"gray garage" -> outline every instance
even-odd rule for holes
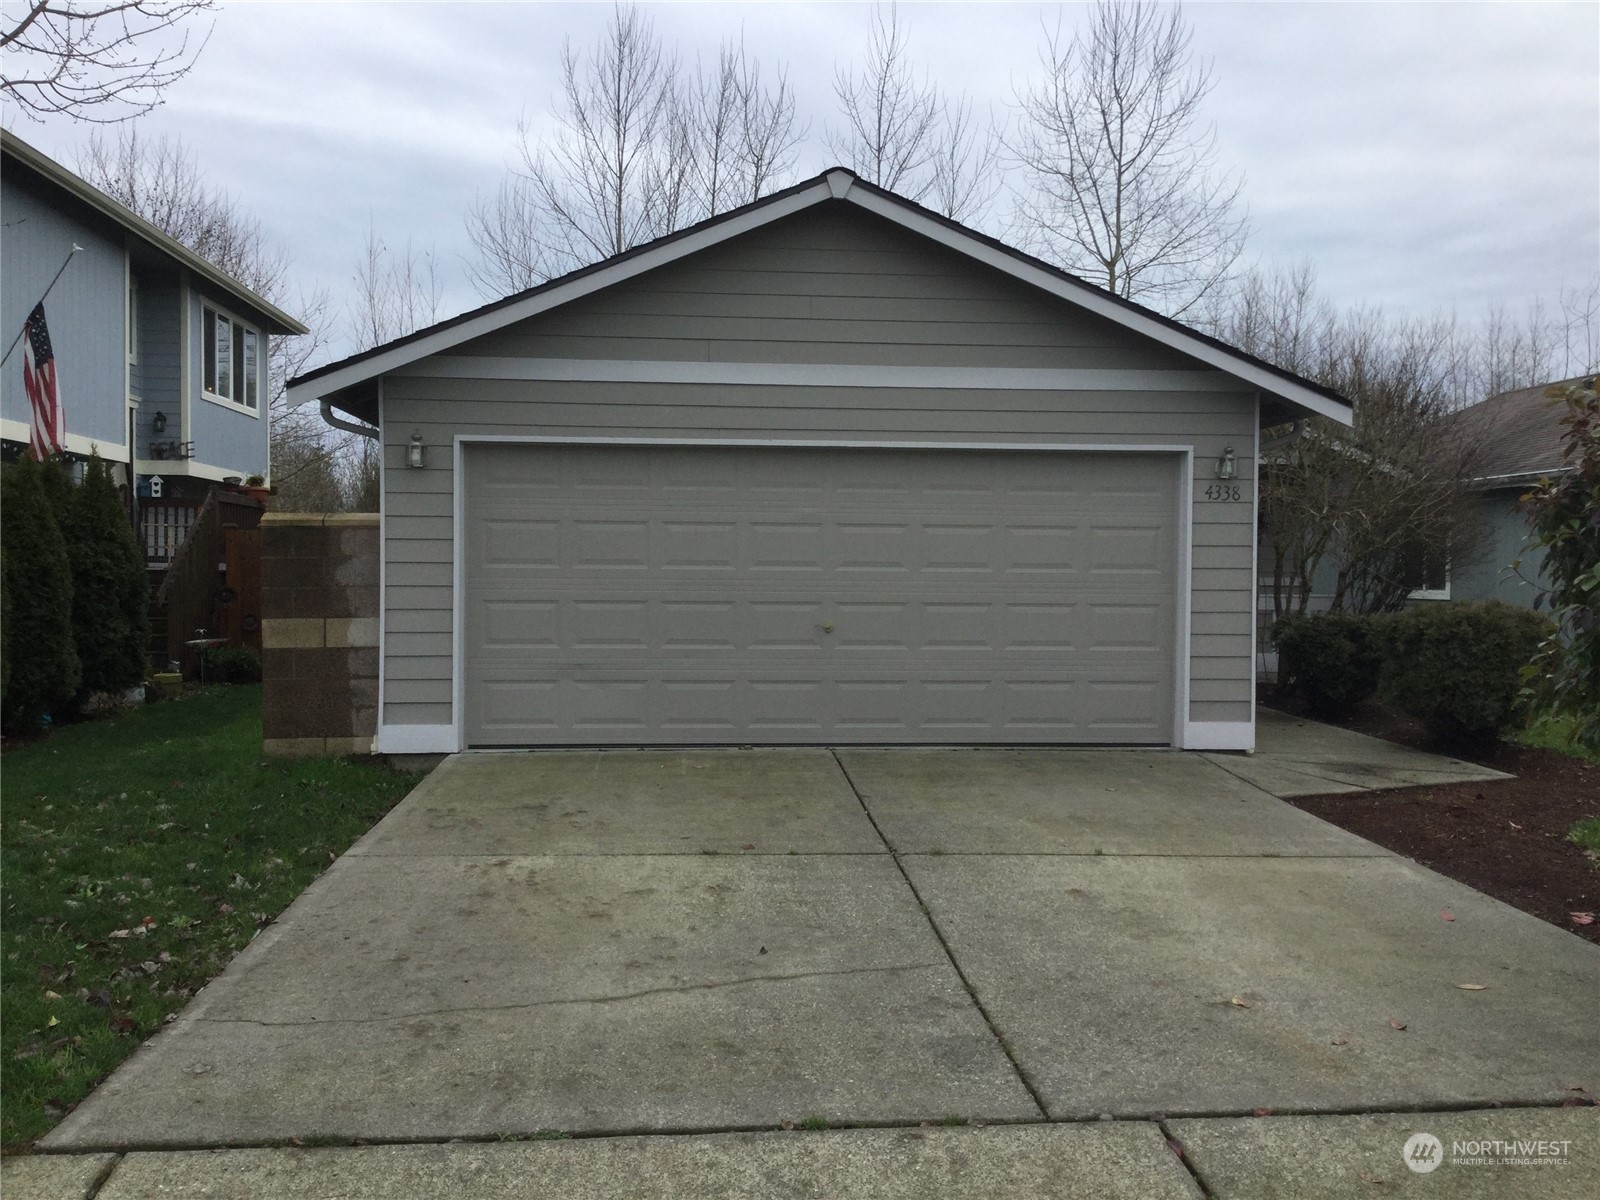
[[[738,211],[296,380],[290,394],[363,421],[383,443],[383,555],[379,751],[403,753],[510,746],[690,744],[1146,744],[1236,750],[1252,746],[1256,447],[1260,427],[1314,413],[1349,422],[1341,399],[836,170]]]

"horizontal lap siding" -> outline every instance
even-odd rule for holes
[[[1253,394],[1238,392],[1155,393],[760,386],[440,379],[391,375],[384,380],[386,586],[384,722],[391,724],[445,724],[451,720],[450,651],[452,571],[453,439],[458,435],[1193,445],[1195,449],[1191,720],[1242,721],[1250,718]],[[695,361],[1194,370],[1199,364],[862,214],[815,211],[463,346],[455,352],[465,356],[654,359]],[[1238,455],[1242,503],[1205,501],[1213,464],[1227,445]],[[427,467],[406,468],[404,451],[414,432],[427,445]]]

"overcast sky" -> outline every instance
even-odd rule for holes
[[[1207,104],[1218,135],[1219,164],[1242,171],[1254,230],[1247,254],[1266,263],[1310,260],[1331,299],[1413,312],[1452,309],[1474,316],[1496,300],[1516,309],[1600,272],[1600,4],[1195,4],[1186,7],[1197,53],[1213,63],[1216,87]],[[478,303],[461,263],[470,252],[461,217],[475,195],[493,189],[512,160],[518,115],[544,119],[555,96],[562,39],[589,46],[610,14],[605,5],[224,3],[197,67],[139,127],[182,136],[217,183],[236,193],[290,251],[298,278],[344,296],[369,216],[386,240],[436,249],[446,271],[445,315]],[[870,8],[841,4],[656,4],[648,7],[660,33],[683,57],[714,56],[720,40],[739,35],[768,68],[785,63],[812,132],[796,167],[802,177],[830,165],[819,134],[837,115],[831,84],[834,65],[864,47]],[[914,53],[935,80],[1004,116],[1018,82],[1036,73],[1042,22],[1081,20],[1080,6],[953,3],[902,5]],[[38,124],[7,111],[6,126],[71,167],[89,128],[61,119]]]

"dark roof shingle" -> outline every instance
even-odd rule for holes
[[[1549,390],[1587,381],[1590,376],[1539,385],[1498,394],[1461,410],[1455,418],[1466,435],[1484,438],[1484,449],[1477,473],[1478,482],[1488,484],[1496,479],[1563,470],[1567,465],[1563,451],[1561,420],[1566,407],[1552,401]]]

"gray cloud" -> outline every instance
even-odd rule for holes
[[[1266,262],[1311,261],[1332,299],[1418,312],[1454,307],[1471,314],[1496,301],[1515,307],[1600,271],[1600,9],[1592,5],[1216,4],[1190,6],[1196,50],[1214,64],[1216,87],[1210,101],[1222,166],[1243,171],[1255,230],[1249,254]],[[181,134],[216,180],[242,198],[291,251],[301,281],[343,295],[369,218],[390,243],[435,247],[448,270],[450,310],[478,303],[459,264],[469,251],[461,216],[475,194],[494,188],[512,157],[518,115],[544,122],[556,91],[563,37],[581,49],[593,40],[610,12],[602,5],[228,5],[197,68],[142,125],[148,132]],[[785,62],[812,132],[798,166],[808,175],[829,164],[820,136],[833,114],[832,71],[863,42],[870,10],[863,5],[661,5],[648,11],[685,60],[714,56],[720,39],[739,36],[770,67]],[[1042,23],[1078,20],[1082,9],[1019,5],[905,5],[915,50],[933,78],[1005,119],[1017,83],[1036,70]],[[14,130],[70,165],[89,129],[64,121],[34,125],[10,115]]]

